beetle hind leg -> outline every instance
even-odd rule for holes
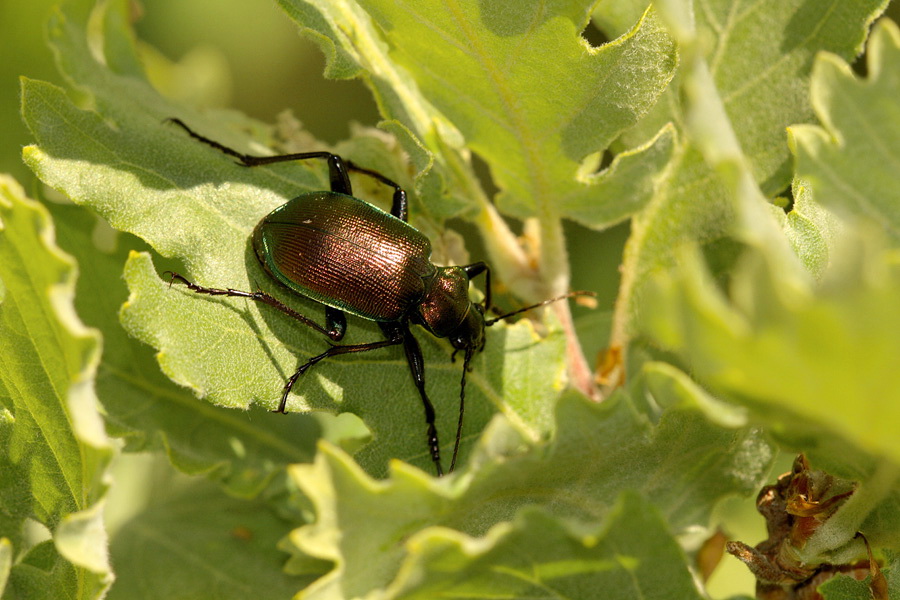
[[[343,336],[346,329],[346,322],[341,312],[326,310],[326,318],[327,328],[322,326],[286,305],[270,295],[260,291],[248,292],[229,288],[225,289],[204,287],[192,282],[176,272],[167,271],[162,274],[170,276],[170,284],[178,282],[184,285],[193,292],[213,296],[239,297],[253,300],[277,309],[285,314],[330,338],[335,341],[339,341]]]

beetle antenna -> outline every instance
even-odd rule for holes
[[[457,458],[458,452],[460,446],[464,412],[464,401],[466,381],[466,374],[469,369],[470,361],[474,353],[474,348],[468,346],[465,350],[465,355],[461,380],[461,387],[459,411],[458,424],[456,435],[454,448],[448,474],[453,472]]]
[[[490,326],[500,321],[516,315],[525,312],[562,300],[577,296],[596,296],[596,292],[582,291],[574,291],[554,298],[513,311],[485,321],[485,326]]]

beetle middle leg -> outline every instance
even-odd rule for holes
[[[440,454],[440,446],[435,422],[436,418],[435,410],[425,390],[424,359],[419,345],[406,323],[378,323],[386,336],[387,340],[363,344],[334,346],[324,352],[310,359],[298,368],[296,372],[286,382],[277,412],[284,412],[288,396],[298,378],[304,374],[314,365],[327,358],[343,354],[369,351],[394,345],[403,344],[407,359],[413,379],[424,405],[427,429],[426,433],[427,443],[438,477],[443,475]],[[458,448],[459,431],[457,431],[457,446],[454,451],[454,464]]]

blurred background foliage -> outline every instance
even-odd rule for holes
[[[349,136],[349,123],[355,121],[368,125],[375,125],[379,118],[371,95],[360,81],[329,81],[323,78],[324,59],[314,44],[300,36],[295,27],[272,2],[265,0],[143,0],[134,4],[137,34],[147,45],[148,66],[152,72],[153,60],[169,61],[180,64],[194,76],[200,71],[209,79],[201,84],[207,93],[191,99],[199,105],[213,107],[232,107],[260,120],[271,122],[285,109],[290,109],[309,131],[324,142],[332,143]],[[10,173],[29,188],[35,178],[21,161],[21,147],[32,141],[19,115],[19,76],[61,83],[50,51],[45,42],[44,25],[51,9],[60,0],[32,0],[28,2],[0,1],[0,80],[0,172]],[[900,22],[900,4],[892,3],[885,15]],[[171,82],[171,87],[190,88],[189,82]],[[602,42],[590,31],[585,34],[594,43]],[[216,20],[207,19],[210,13],[217,14]],[[167,82],[156,81],[164,88]]]
[[[208,91],[189,99],[200,106],[234,108],[266,122],[272,122],[280,111],[288,109],[319,139],[332,143],[348,136],[351,120],[374,126],[379,118],[370,94],[359,81],[330,81],[323,78],[324,59],[314,44],[301,37],[294,26],[273,2],[229,0],[146,0],[135,4],[135,27],[140,38],[146,44],[148,69],[152,74],[155,61],[170,61],[183,67],[181,71],[194,77],[200,72],[207,79],[192,86]],[[5,59],[0,67],[0,139],[4,140],[0,153],[0,172],[9,172],[28,186],[34,176],[23,165],[20,157],[21,147],[32,141],[19,115],[19,75],[60,83],[52,55],[45,42],[44,25],[51,9],[59,0],[35,0],[31,2],[0,2],[0,48]],[[190,94],[191,81],[156,81],[165,90],[179,88],[181,94]],[[210,13],[217,14],[217,19],[208,19]]]

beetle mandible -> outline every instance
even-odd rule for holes
[[[334,345],[301,365],[286,381],[277,411],[285,413],[288,396],[298,378],[314,365],[328,357],[402,344],[415,385],[424,405],[427,445],[438,476],[443,476],[434,408],[425,390],[424,361],[420,347],[409,326],[417,323],[438,338],[448,338],[455,352],[464,352],[458,423],[449,473],[455,468],[462,432],[466,375],[475,352],[484,349],[484,328],[516,314],[576,295],[592,295],[588,292],[573,292],[490,319],[484,317],[491,305],[490,268],[484,261],[462,266],[441,267],[430,262],[431,241],[408,223],[407,193],[396,183],[378,172],[361,167],[326,150],[261,157],[242,154],[195,132],[179,119],[168,119],[183,129],[193,138],[239,160],[241,165],[251,167],[298,160],[326,159],[331,190],[303,193],[272,211],[257,224],[251,237],[255,255],[268,275],[292,291],[324,305],[326,322],[324,327],[266,293],[204,287],[193,283],[178,273],[170,272],[170,282],[180,282],[196,293],[246,298],[271,306],[338,343],[346,333],[346,312],[377,323],[387,339],[364,344]],[[354,196],[348,173],[352,171],[372,178],[394,189],[390,214]],[[469,299],[469,281],[484,272],[485,290],[483,304]]]

